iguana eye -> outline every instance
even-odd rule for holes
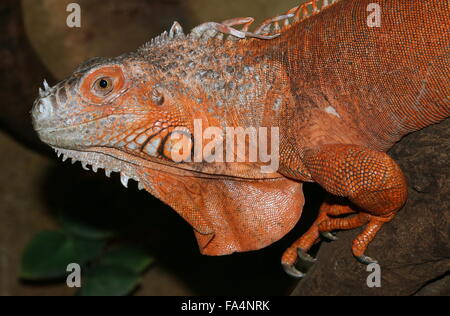
[[[88,102],[101,105],[105,104],[106,99],[116,94],[119,96],[125,85],[125,79],[121,65],[105,65],[93,70],[88,73],[82,77],[79,87],[80,95],[84,97]]]
[[[102,77],[102,78],[97,79],[94,84],[93,87],[94,92],[99,96],[107,96],[113,89],[113,82],[111,78],[106,77]]]
[[[108,81],[104,79],[101,79],[99,82],[99,84],[100,88],[105,89],[108,87]]]

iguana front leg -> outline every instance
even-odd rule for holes
[[[313,180],[321,185],[331,194],[347,198],[358,208],[340,206],[336,207],[323,207],[318,218],[309,231],[298,240],[289,248],[285,252],[282,259],[282,263],[286,271],[293,276],[301,277],[302,273],[294,268],[299,254],[302,259],[309,259],[305,254],[318,239],[320,232],[327,232],[335,230],[351,229],[366,225],[364,230],[354,241],[352,247],[353,254],[359,261],[366,263],[375,262],[364,254],[369,244],[373,240],[383,224],[390,221],[406,202],[407,196],[407,185],[405,177],[397,164],[387,154],[359,146],[351,145],[326,145],[304,151],[302,162],[308,170]],[[337,216],[351,213],[356,212],[358,214],[345,218],[332,218],[329,216]]]

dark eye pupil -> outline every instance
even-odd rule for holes
[[[99,86],[103,89],[104,89],[108,87],[108,83],[107,80],[103,79],[101,81],[100,79]]]

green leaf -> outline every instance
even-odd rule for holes
[[[79,296],[124,296],[130,294],[139,284],[141,280],[139,274],[131,270],[124,267],[118,266],[98,265],[88,270],[83,277],[81,288],[77,294]]]
[[[121,266],[129,269],[137,273],[142,273],[154,262],[154,258],[147,253],[143,250],[139,248],[129,246],[125,246],[120,248],[115,249],[104,255],[100,260],[101,264],[106,265]]]
[[[72,243],[75,250],[77,254],[78,260],[78,264],[83,265],[94,259],[98,258],[102,253],[106,245],[106,242],[101,240],[94,240],[77,237],[78,238],[70,237],[69,235],[68,240]]]
[[[22,257],[20,277],[27,280],[38,281],[49,280],[63,278],[66,274],[67,265],[71,263],[75,263],[83,265],[99,255],[102,251],[105,244],[104,242],[69,237],[62,232],[50,231],[38,233],[30,242],[27,246]]]
[[[91,239],[102,239],[100,240],[108,239],[114,236],[114,232],[105,228],[102,228],[92,223],[89,223],[81,218],[76,217],[66,212],[61,212],[59,217],[61,225],[64,230],[70,234],[81,237]]]

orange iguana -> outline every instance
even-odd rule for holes
[[[385,152],[405,135],[444,120],[450,113],[450,2],[439,0],[404,1],[400,0],[348,0],[332,1],[317,0],[292,9],[284,15],[269,19],[251,33],[252,18],[240,18],[202,24],[185,35],[179,23],[135,52],[111,59],[95,58],[81,65],[72,76],[52,87],[45,82],[32,111],[34,126],[42,141],[53,147],[62,157],[81,161],[84,167],[121,173],[122,183],[126,186],[130,178],[139,182],[139,186],[171,206],[193,226],[202,254],[220,255],[263,248],[283,237],[299,220],[304,202],[302,182],[317,182],[331,194],[348,198],[348,206],[324,204],[316,221],[307,233],[286,250],[282,258],[283,267],[289,274],[300,277],[304,274],[295,267],[297,259],[314,260],[306,253],[321,235],[333,239],[332,231],[365,227],[352,246],[354,256],[364,263],[374,262],[363,253],[384,223],[391,221],[407,200],[407,183],[399,167]],[[279,160],[278,169],[262,172],[267,163],[260,154],[256,160],[238,159],[222,161],[213,158],[223,157],[226,146],[210,146],[220,144],[229,128],[267,128],[260,138],[270,141],[262,152],[272,151]],[[251,157],[252,133],[244,133],[244,144],[250,147],[241,151],[241,158]],[[195,128],[206,135],[200,140]]]

